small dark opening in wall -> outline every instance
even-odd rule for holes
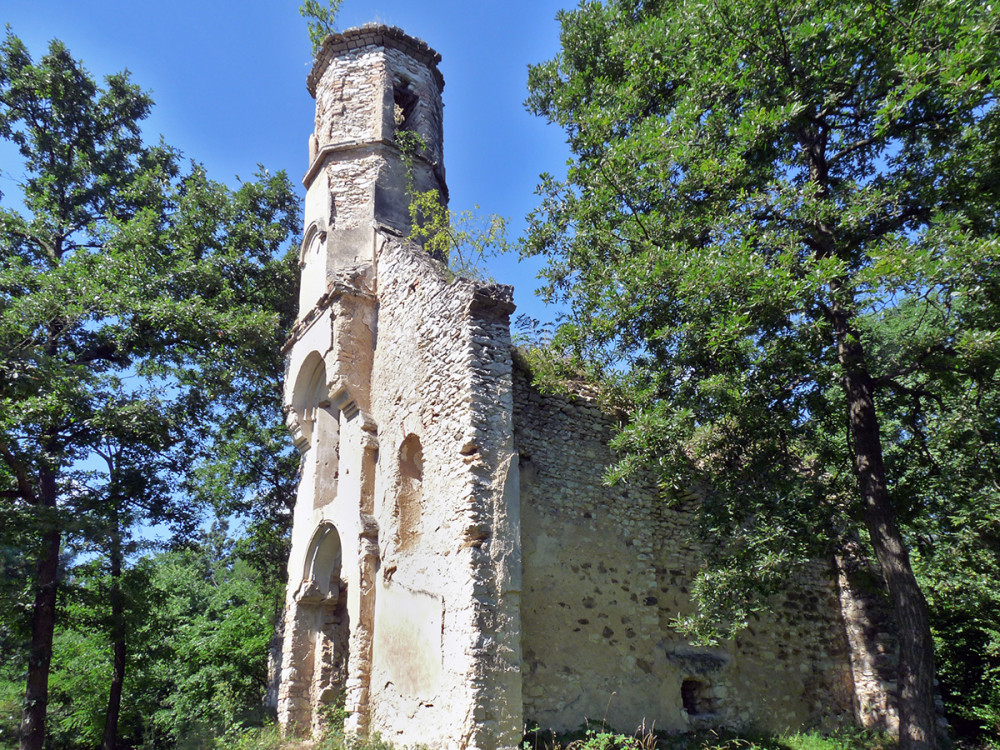
[[[681,684],[681,695],[683,707],[686,713],[691,716],[697,716],[712,713],[714,709],[713,698],[710,685],[705,681],[687,677]]]
[[[414,130],[414,114],[419,98],[417,94],[410,88],[408,84],[394,86],[394,120],[396,132]]]

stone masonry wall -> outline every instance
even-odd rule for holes
[[[427,146],[424,156],[431,162],[442,161],[443,117],[440,94],[443,81],[423,64],[397,48],[365,47],[350,51],[329,61],[316,88],[315,144],[317,148],[348,142],[361,143],[392,139],[397,126],[392,98],[394,88],[406,88],[416,99],[415,109],[408,120]]]
[[[772,615],[755,622],[735,641],[713,648],[693,648],[670,624],[675,617],[690,611],[688,588],[703,554],[691,531],[691,509],[667,507],[651,485],[602,485],[601,474],[612,458],[607,445],[612,421],[587,399],[541,395],[519,369],[514,373],[515,441],[520,456],[523,574],[522,620],[524,718],[543,728],[565,730],[602,719],[621,730],[631,730],[643,723],[667,730],[684,730],[699,726],[755,726],[777,730],[852,720],[854,695],[834,571],[822,564],[773,603]]]
[[[330,219],[329,226],[331,230],[353,229],[367,226],[371,221],[371,206],[373,202],[375,181],[373,176],[384,166],[384,157],[369,150],[361,155],[354,152],[346,153],[330,158],[326,167],[327,188],[330,198]]]
[[[358,49],[344,56],[333,59],[326,67],[316,92],[315,136],[320,148],[326,145],[352,141],[372,141],[382,137],[382,81],[385,77],[384,50],[377,48]]]
[[[518,622],[519,556],[516,519],[505,508],[505,490],[513,453],[508,316],[512,308],[509,287],[486,287],[462,280],[448,281],[441,266],[418,249],[384,241],[378,254],[379,323],[372,382],[372,413],[378,425],[379,453],[375,506],[381,558],[376,590],[375,638],[371,686],[372,728],[397,746],[420,744],[436,747],[510,747],[518,744],[521,732]]]

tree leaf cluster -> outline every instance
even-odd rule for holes
[[[554,341],[599,372],[629,416],[615,443],[622,461],[608,474],[611,481],[649,470],[659,478],[666,500],[698,490],[703,538],[712,554],[694,589],[701,606],[686,626],[698,635],[731,634],[767,593],[775,591],[808,559],[831,554],[864,523],[878,529],[872,507],[890,527],[898,522],[910,543],[939,628],[958,610],[937,592],[950,544],[963,545],[970,574],[995,576],[999,569],[991,522],[998,495],[995,471],[998,440],[1000,185],[1000,15],[989,3],[950,1],[729,0],[592,0],[561,14],[561,51],[556,58],[530,68],[528,109],[564,129],[572,154],[565,180],[544,175],[523,253],[547,259],[545,295],[568,303],[572,311]],[[975,662],[974,675],[996,675],[991,645],[978,654],[947,652],[949,675]],[[990,629],[967,619],[968,637],[992,644]],[[973,607],[977,618],[996,614],[994,599],[980,596]],[[991,701],[992,687],[968,696],[969,706]],[[871,472],[874,445],[884,457],[884,471]],[[905,548],[893,541],[898,568],[907,568]]]
[[[307,27],[313,55],[316,56],[322,48],[323,42],[327,36],[336,32],[336,17],[343,0],[326,0],[325,4],[315,0],[305,0],[299,9],[300,15],[307,20]]]
[[[242,556],[224,524],[200,532],[182,549],[149,553],[133,562],[120,584],[126,595],[130,671],[125,687],[119,733],[119,746],[157,748],[200,747],[237,722],[260,723],[265,716],[261,700],[266,685],[268,648],[283,587],[268,583]],[[60,750],[98,746],[101,742],[112,663],[107,643],[109,611],[107,589],[112,583],[97,562],[79,559],[66,561],[61,618],[54,641],[48,746]],[[18,728],[23,681],[16,660],[6,657],[0,665],[0,746],[8,747]]]

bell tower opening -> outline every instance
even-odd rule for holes
[[[402,82],[394,87],[393,97],[394,105],[394,121],[396,132],[413,131],[415,127],[414,116],[420,98],[410,87],[409,82]]]

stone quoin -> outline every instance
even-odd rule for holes
[[[604,486],[613,422],[583,390],[570,397],[541,394],[511,347],[512,288],[451,277],[441,262],[405,239],[409,231],[408,194],[436,188],[444,199],[442,78],[435,50],[395,28],[369,24],[327,38],[307,82],[316,100],[315,130],[310,140],[298,319],[286,348],[286,421],[303,459],[294,522],[276,701],[280,724],[286,732],[318,732],[341,705],[348,732],[380,735],[394,745],[490,749],[519,747],[527,725],[568,731],[591,719],[629,732],[641,724],[676,731],[709,726],[781,730],[851,723],[893,729],[896,720],[891,693],[894,647],[857,560],[818,561],[735,640],[713,648],[692,647],[671,623],[691,608],[687,590],[705,552],[694,536],[691,505],[664,503],[654,482]],[[401,151],[402,131],[419,135]]]

